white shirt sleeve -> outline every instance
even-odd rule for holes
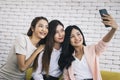
[[[42,51],[39,55],[38,60],[38,66],[36,70],[34,70],[36,71],[32,73],[32,75],[34,79],[35,80],[45,80],[43,79],[42,70],[42,57],[43,53]]]
[[[32,75],[34,79],[35,80],[44,80],[42,74],[38,74],[34,73]]]
[[[21,54],[26,55],[26,42],[25,35],[20,35],[16,38],[15,42],[14,46],[15,44],[15,51],[17,54]]]

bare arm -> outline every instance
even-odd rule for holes
[[[63,71],[63,76],[62,80],[70,80],[69,73],[67,69],[65,68]]]
[[[103,19],[107,19],[109,21],[104,21],[102,22],[106,25],[110,25],[111,29],[103,38],[104,43],[105,42],[109,42],[112,38],[114,34],[118,28],[118,26],[114,19],[109,15],[103,15],[106,16],[101,18]]]
[[[26,56],[25,55],[17,54],[18,65],[21,72],[25,71],[28,67],[29,69],[29,67],[33,62],[38,54],[44,49],[44,45],[40,45],[42,46],[39,46],[37,50],[35,50],[31,56],[26,60],[25,59]]]

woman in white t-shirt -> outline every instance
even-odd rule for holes
[[[46,36],[48,33],[48,20],[44,17],[40,16],[42,17],[35,17],[31,23],[30,29],[28,31],[27,35],[21,35],[17,37],[13,46],[9,54],[8,59],[5,65],[3,65],[0,69],[0,80],[25,80],[25,71],[30,67],[37,56],[44,48],[44,47]]]
[[[49,30],[46,41],[45,50],[41,53],[40,53],[37,61],[38,65],[36,64],[34,67],[34,71],[32,75],[33,76],[32,80],[58,80],[60,75],[61,75],[62,72],[60,70],[58,65],[58,61],[61,53],[61,46],[64,39],[65,33],[64,29],[64,25],[58,20],[52,20],[49,24],[49,28],[48,28]]]

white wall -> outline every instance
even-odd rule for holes
[[[102,8],[106,8],[110,14],[114,17],[118,24],[120,25],[120,0],[0,0],[0,66],[1,66],[5,63],[10,49],[14,40],[17,35],[22,33],[26,33],[28,29],[33,18],[37,16],[43,16],[47,17],[49,21],[53,19],[57,19],[61,21],[65,26],[76,24],[76,25],[80,26],[83,31],[88,45],[94,43],[95,43],[101,39],[110,29],[109,28],[105,28],[101,21],[101,19],[98,10]],[[111,41],[109,46],[108,47],[107,51],[102,54],[100,58],[100,68],[103,70],[115,71],[120,72],[120,35],[120,30],[118,31],[117,31],[114,37]]]

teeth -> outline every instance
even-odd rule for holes
[[[41,33],[40,31],[40,34],[45,35],[47,33]]]

